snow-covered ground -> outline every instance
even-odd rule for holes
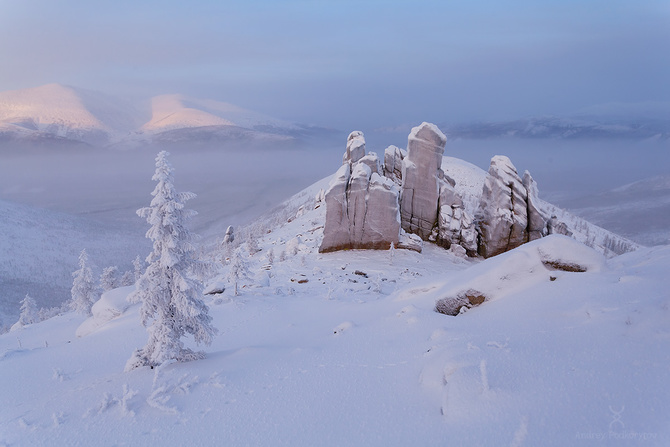
[[[7,445],[655,445],[670,444],[670,390],[666,385],[670,362],[670,301],[665,278],[670,267],[670,247],[645,248],[609,259],[571,239],[554,235],[485,261],[460,258],[445,250],[426,244],[422,253],[407,251],[352,251],[318,254],[325,206],[314,209],[314,192],[326,185],[321,181],[257,222],[254,231],[259,251],[246,259],[252,278],[242,283],[237,297],[225,279],[229,265],[220,260],[232,251],[218,248],[208,255],[219,263],[220,274],[210,282],[229,286],[225,292],[206,298],[219,333],[204,360],[122,372],[131,353],[146,342],[147,334],[139,322],[137,305],[127,306],[122,299],[133,287],[108,292],[90,320],[71,313],[1,335],[0,444]],[[475,288],[489,299],[455,318],[434,312],[436,300]],[[544,264],[551,261],[582,265],[587,272],[552,271]]]

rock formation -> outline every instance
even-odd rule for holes
[[[524,175],[524,181],[518,175],[516,169],[507,156],[493,156],[484,185],[477,215],[477,220],[479,235],[478,253],[486,258],[505,252],[521,245],[531,240],[537,239],[546,233],[546,220],[538,208],[537,188],[534,181],[527,171]]]
[[[407,156],[407,152],[395,146],[391,145],[385,149],[384,157],[383,174],[384,176],[393,180],[398,186],[402,185],[402,175],[403,159]]]
[[[342,165],[335,175],[325,195],[326,209],[326,220],[324,228],[324,238],[319,249],[320,253],[346,249],[389,249],[392,244],[398,246],[400,232],[399,189],[393,181],[380,175],[381,168],[376,154],[362,155],[360,149],[365,147],[365,141],[362,132],[350,133]]]
[[[344,249],[387,249],[391,246],[421,251],[423,241],[430,241],[449,249],[458,255],[491,257],[552,232],[567,232],[565,225],[553,219],[549,219],[541,212],[536,183],[526,170],[522,181],[510,159],[504,156],[493,156],[477,209],[467,209],[454,180],[445,175],[441,168],[446,137],[434,124],[423,123],[411,130],[406,151],[391,145],[385,149],[383,163],[374,152],[365,154],[365,140],[362,132],[356,131],[349,135],[342,165],[335,175],[325,196],[326,218],[321,253]]]
[[[440,172],[446,138],[435,124],[424,123],[412,129],[408,139],[407,155],[402,161],[402,190],[400,203],[401,217],[401,226],[406,232],[416,234],[424,240],[428,240],[437,222],[438,212],[438,200],[440,192],[440,180],[438,172]]]
[[[527,230],[528,234],[528,241],[532,241],[540,238],[544,236],[548,233],[547,226],[548,220],[540,210],[538,203],[539,201],[537,185],[530,173],[526,170],[522,179],[522,183],[527,192],[527,206],[528,226]]]

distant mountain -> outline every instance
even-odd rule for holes
[[[23,140],[36,141],[71,140],[96,145],[103,145],[116,138],[128,133],[141,122],[142,117],[135,107],[121,100],[96,92],[54,84],[20,90],[0,92],[0,140]]]
[[[445,124],[441,126],[451,138],[480,139],[506,137],[525,138],[584,139],[603,139],[666,140],[670,139],[670,104],[660,103],[620,104],[617,103],[591,107],[566,116],[544,116],[496,122],[479,122],[459,124]]]
[[[176,94],[156,96],[150,99],[149,104],[136,104],[96,92],[57,84],[50,84],[44,86],[20,90],[0,92],[0,141],[85,143],[94,146],[107,146],[122,147],[156,143],[243,141],[286,142],[316,133],[331,131],[298,125],[238,107],[232,104],[206,99],[198,99]]]

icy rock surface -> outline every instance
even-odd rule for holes
[[[365,155],[365,140],[362,132],[354,131],[349,135],[342,166],[335,175],[325,196],[326,220],[320,252],[354,248],[369,248],[388,249],[393,242],[397,247],[421,251],[423,241],[433,242],[460,255],[491,257],[552,233],[570,234],[568,227],[556,219],[548,219],[549,213],[542,210],[536,183],[527,170],[521,179],[511,161],[506,156],[493,156],[487,175],[479,183],[468,176],[459,176],[459,183],[442,170],[443,155],[447,137],[433,124],[425,122],[411,130],[406,151],[394,146],[386,147],[382,163],[374,152]]]
[[[478,249],[480,255],[486,258],[508,251],[528,241],[528,235],[527,192],[514,166],[507,156],[498,156],[492,158],[487,177],[485,181],[477,217],[479,222],[480,242]]]
[[[391,180],[379,175],[381,168],[376,154],[361,155],[360,150],[365,148],[365,141],[362,132],[352,132],[347,143],[347,149],[343,157],[344,163],[334,176],[329,188],[325,194],[326,214],[323,240],[319,249],[320,253],[346,249],[389,249],[392,243],[397,246],[400,232],[399,191],[398,186]]]
[[[523,185],[527,192],[528,240],[531,241],[538,239],[545,235],[546,235],[547,219],[541,211],[538,204],[539,200],[537,184],[532,177],[529,171],[525,170],[522,181]]]
[[[398,185],[402,185],[402,165],[403,159],[407,156],[407,152],[393,145],[391,145],[385,149],[384,156],[384,161],[383,172],[384,176],[393,180]]]
[[[425,122],[411,130],[408,141],[407,157],[403,160],[402,179],[403,184],[400,204],[402,228],[409,233],[417,234],[424,240],[428,240],[437,221],[438,213],[438,201],[440,190],[439,178],[438,173],[441,169],[442,158],[447,137],[433,124]]]
[[[347,163],[350,164],[356,163],[358,161],[365,155],[365,141],[363,132],[359,131],[354,131],[349,134],[347,140],[346,151],[343,157],[343,164]]]

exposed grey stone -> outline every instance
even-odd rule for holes
[[[446,138],[434,124],[424,123],[412,129],[408,139],[407,157],[403,159],[401,199],[400,203],[402,228],[409,233],[415,233],[424,240],[428,240],[437,221],[438,215],[439,182],[438,173],[440,169]]]
[[[384,176],[393,180],[397,185],[402,185],[402,163],[407,154],[406,151],[395,146],[391,145],[385,149],[384,156],[384,165],[383,172]]]
[[[407,233],[401,229],[398,243],[396,248],[412,250],[420,253],[422,251],[423,241],[419,236],[412,234]]]
[[[558,220],[556,216],[552,216],[547,222],[547,234],[559,234],[571,237],[574,235],[569,229],[567,225],[563,222]]]
[[[234,241],[234,230],[233,226],[228,226],[223,239],[223,243],[230,243]]]
[[[547,219],[541,211],[538,205],[539,199],[537,185],[528,170],[525,170],[522,182],[527,194],[527,206],[528,226],[527,230],[528,234],[528,241],[532,241],[538,239],[547,234]]]
[[[344,164],[335,175],[326,194],[326,220],[324,228],[324,238],[319,249],[320,253],[344,249],[389,249],[391,244],[398,245],[400,229],[400,217],[398,201],[399,189],[390,179],[386,179],[370,169],[369,165],[361,160],[353,165],[353,172],[349,173],[349,164]],[[375,156],[369,160],[376,160]]]
[[[507,156],[494,156],[491,161],[490,167],[484,184],[479,208],[477,214],[477,218],[480,237],[478,249],[479,254],[486,258],[508,251],[528,241],[527,229],[528,225],[527,214],[527,194],[514,166]]]
[[[361,158],[358,162],[367,165],[370,169],[372,173],[381,174],[381,170],[380,163],[379,159],[376,153],[371,152]]]
[[[324,226],[324,235],[322,243],[320,247],[321,252],[337,250],[348,245],[350,241],[347,195],[347,189],[349,185],[350,173],[350,166],[348,163],[342,165],[338,170],[331,181],[328,189],[325,194],[326,210],[326,218]]]
[[[362,131],[354,131],[349,134],[347,140],[346,151],[343,157],[343,164],[346,163],[351,164],[355,163],[362,158],[365,154],[365,139]]]
[[[369,182],[366,215],[363,225],[363,232],[360,240],[355,240],[353,244],[360,248],[389,249],[392,243],[398,246],[400,230],[400,214],[398,202],[399,190],[394,182],[373,172]]]

